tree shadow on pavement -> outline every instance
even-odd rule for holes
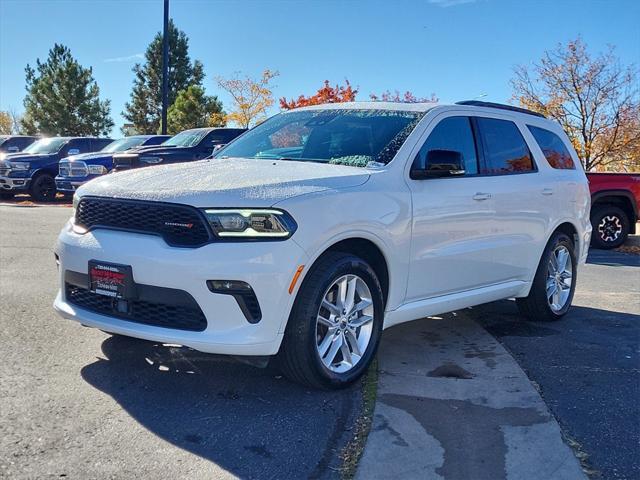
[[[102,351],[106,357],[84,367],[81,372],[83,379],[118,402],[134,419],[154,434],[178,447],[210,460],[225,470],[241,478],[329,478],[337,475],[339,464],[337,458],[342,446],[346,443],[361,402],[359,383],[342,391],[310,391],[285,380],[273,366],[261,369],[218,356],[204,354],[187,348],[171,346],[114,335],[103,342]]]

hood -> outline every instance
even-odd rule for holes
[[[309,193],[332,189],[339,189],[360,185],[367,181],[373,171],[364,168],[296,161],[234,159],[205,160],[186,164],[176,164],[126,171],[101,177],[89,182],[77,190],[78,196],[90,195],[181,203],[199,207],[268,207],[288,198]]]
[[[31,154],[27,153],[17,152],[18,153],[8,154],[2,158],[6,161],[19,161],[30,162],[46,160],[57,159],[57,154]]]
[[[64,160],[69,161],[84,161],[95,160],[108,159],[112,157],[113,153],[101,152],[90,152],[92,153],[87,153],[70,156],[65,158]]]
[[[118,152],[114,155],[125,154],[134,154],[149,153],[158,154],[172,152],[177,152],[186,150],[190,150],[194,147],[186,147],[166,146],[157,145],[153,146],[143,146],[135,147],[124,152]]]

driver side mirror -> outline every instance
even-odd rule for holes
[[[409,176],[413,179],[440,178],[444,177],[465,175],[465,169],[463,156],[461,152],[450,150],[440,150],[434,149],[427,152],[426,164],[424,169],[412,169]]]
[[[20,151],[18,147],[16,146],[11,146],[7,148],[8,153],[15,153]]]
[[[68,156],[75,155],[79,154],[80,152],[81,151],[77,148],[72,148],[68,150],[67,154]]]

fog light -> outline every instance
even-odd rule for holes
[[[245,317],[249,323],[258,323],[261,319],[261,310],[256,296],[251,286],[247,283],[242,281],[228,280],[208,280],[207,285],[210,291],[214,293],[229,295],[233,296]]]

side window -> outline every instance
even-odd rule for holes
[[[530,172],[535,170],[531,154],[525,141],[515,123],[505,120],[477,117],[477,121],[483,146],[485,163],[482,170],[483,174],[495,175]]]
[[[65,155],[69,155],[73,153],[70,152],[76,152],[72,154],[77,154],[84,153],[88,152],[88,140],[84,139],[72,139],[63,147],[63,151]]]
[[[528,128],[538,144],[550,166],[555,169],[576,169],[572,157],[565,144],[559,136],[552,132],[538,127],[528,126]]]
[[[478,163],[473,133],[469,117],[457,116],[455,117],[449,117],[439,122],[429,135],[419,152],[414,161],[413,168],[420,169],[424,169],[427,156],[429,151],[434,150],[445,150],[456,151],[461,153],[465,165],[466,175],[478,174]]]
[[[97,151],[102,150],[102,149],[113,141],[112,139],[92,139],[91,141],[92,145],[92,149],[93,151]]]

